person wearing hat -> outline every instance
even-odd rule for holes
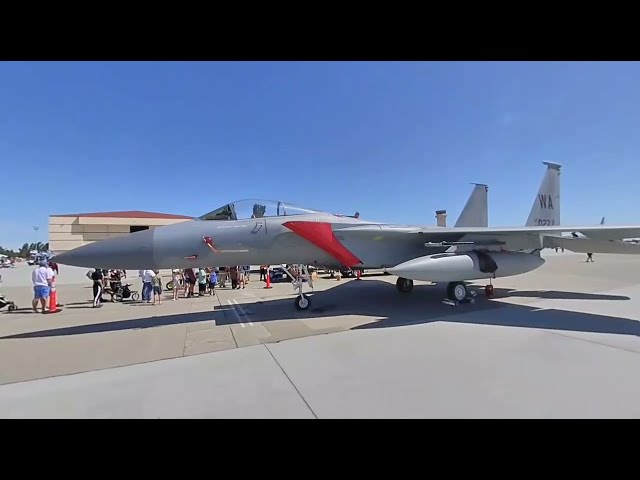
[[[53,272],[48,266],[47,261],[43,260],[39,262],[39,266],[32,274],[32,280],[34,292],[34,297],[32,303],[33,310],[37,313],[38,311],[37,306],[39,302],[42,308],[42,313],[46,313],[46,304],[49,297],[53,278]]]

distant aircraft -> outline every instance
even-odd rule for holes
[[[415,279],[448,284],[447,295],[452,301],[462,301],[468,296],[465,281],[500,278],[527,273],[542,266],[546,261],[540,256],[541,249],[558,247],[578,252],[640,254],[640,246],[617,241],[624,238],[640,237],[640,225],[624,226],[559,226],[559,165],[547,162],[547,171],[525,226],[515,227],[444,227],[389,224],[336,215],[316,210],[300,208],[284,202],[247,200],[229,203],[195,220],[164,226],[90,244],[58,255],[55,260],[60,264],[113,269],[163,269],[208,266],[276,264],[298,264],[306,272],[306,265],[336,265],[353,269],[383,269],[399,277],[395,285],[400,292],[411,292]],[[305,310],[310,307],[310,298],[303,293],[303,282],[297,282],[298,295],[295,301],[296,309]],[[562,232],[579,232],[589,238],[563,238]]]

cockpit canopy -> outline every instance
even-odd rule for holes
[[[320,211],[302,208],[291,204],[279,201],[265,200],[238,200],[230,203],[216,209],[200,217],[199,220],[241,220],[253,218],[257,218],[298,215],[323,213]]]

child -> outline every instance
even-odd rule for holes
[[[179,288],[181,280],[180,270],[175,268],[172,272],[173,294],[173,300],[178,300]]]
[[[209,292],[210,296],[215,294],[214,292],[214,288],[216,284],[218,279],[217,273],[214,268],[210,273],[209,284]]]

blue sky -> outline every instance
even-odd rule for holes
[[[198,215],[236,198],[269,198],[338,213],[361,212],[363,218],[390,222],[435,224],[434,210],[447,209],[453,225],[471,190],[470,182],[489,183],[490,225],[523,225],[543,175],[542,160],[562,163],[562,222],[568,224],[598,223],[603,215],[609,224],[640,223],[637,203],[640,172],[640,63],[529,62],[132,62],[0,62],[0,155],[3,178],[0,208],[0,245],[14,248],[34,238],[33,225],[40,225],[39,240],[46,241],[48,214],[94,211],[143,210]]]

